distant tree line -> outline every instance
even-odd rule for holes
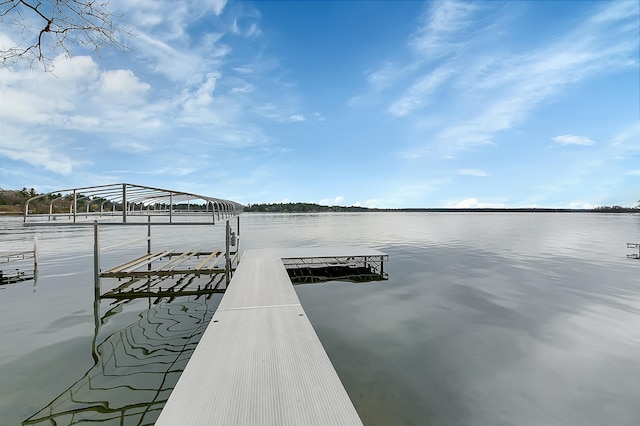
[[[244,207],[244,212],[285,213],[351,212],[384,211],[419,212],[585,212],[608,213],[627,213],[640,212],[640,199],[635,207],[609,206],[602,206],[591,209],[522,208],[471,208],[467,209],[445,208],[415,208],[393,209],[375,209],[358,206],[329,206],[312,203],[267,203],[249,204]],[[4,190],[0,188],[0,213],[11,214],[20,214],[24,212],[24,207],[27,200],[41,194],[37,193],[34,188],[24,188],[20,190]],[[71,194],[64,196],[58,192],[34,200],[29,205],[30,213],[48,213],[51,205],[53,213],[68,213],[74,198]],[[100,211],[110,211],[122,208],[102,198],[89,198],[77,193],[77,211],[82,212],[88,209],[93,212]],[[181,203],[173,205],[175,210],[207,210],[207,205],[193,203],[189,205]],[[137,203],[133,203],[128,206],[137,211],[145,207]],[[56,200],[52,205],[51,200]]]
[[[6,190],[0,189],[0,213],[5,213],[20,214],[24,212],[24,208],[27,200],[36,196],[41,195],[36,192],[34,188],[27,189],[25,186],[22,190]],[[56,201],[52,206],[52,212],[57,213],[68,212],[73,199],[72,195],[63,197],[60,193],[55,194],[53,193],[33,201],[29,205],[29,209],[31,213],[48,213],[51,201],[55,199]],[[81,200],[78,203],[78,210],[82,204],[86,209],[86,203]]]
[[[405,208],[391,209],[369,208],[357,206],[328,206],[311,203],[283,203],[261,204],[250,204],[244,207],[245,212],[288,213],[342,212],[451,212],[541,212],[539,213],[548,212],[585,212],[608,213],[627,213],[640,212],[640,200],[636,207],[607,206],[602,206],[592,209],[574,209],[552,208]]]
[[[343,206],[329,206],[312,203],[275,203],[271,204],[250,204],[244,207],[244,212],[256,212],[279,213],[304,213],[327,212],[355,212],[368,211],[369,209],[365,207],[355,206],[351,206],[347,207]]]
[[[601,206],[597,207],[592,210],[593,212],[606,213],[617,213],[636,212],[640,212],[640,201],[637,206],[632,208],[619,206],[618,205],[610,206]]]

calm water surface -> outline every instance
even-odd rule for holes
[[[391,257],[385,269],[391,277],[385,282],[361,284],[338,282],[296,286],[299,297],[359,413],[366,425],[640,425],[640,261],[627,259],[625,242],[640,242],[640,215],[521,213],[366,213],[352,214],[241,215],[241,248],[341,245],[365,245],[385,251]],[[0,287],[0,424],[70,424],[93,420],[102,424],[153,424],[221,298],[182,297],[169,302],[144,299],[115,304],[105,300],[94,304],[93,289],[92,229],[84,228],[22,228],[19,219],[0,218],[0,251],[28,249],[37,235],[40,257],[38,280]],[[207,227],[153,227],[153,248],[210,248],[223,246],[223,226]],[[147,228],[108,228],[101,234],[103,247],[144,236]],[[111,266],[144,252],[143,241],[135,248],[104,252],[103,266]]]

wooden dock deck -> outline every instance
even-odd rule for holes
[[[250,250],[245,253],[217,310],[155,425],[167,426],[179,424],[200,425],[222,424],[301,425],[362,425],[361,421],[347,393],[301,305],[283,263],[283,259],[344,258],[364,256],[387,257],[383,252],[361,247],[266,250]]]

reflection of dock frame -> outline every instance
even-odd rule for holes
[[[149,298],[149,309],[140,314],[138,320],[121,329],[112,332],[98,344],[100,328],[106,326],[110,318],[121,310],[122,303],[118,303],[107,311],[104,315],[100,315],[100,299],[94,302],[95,332],[92,351],[95,363],[83,376],[39,411],[24,421],[22,425],[95,423],[122,424],[152,424],[158,416],[201,337],[213,314],[216,303],[210,295],[179,299],[152,305]]]

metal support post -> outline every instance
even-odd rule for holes
[[[172,219],[173,201],[173,194],[171,191],[170,195],[170,199],[169,214],[169,222],[172,223]]]
[[[37,242],[37,237],[34,237],[33,242],[33,247],[34,267],[34,279],[36,278],[38,266],[38,261]]]
[[[215,212],[215,206],[214,202],[210,201],[212,208],[212,222],[214,226],[215,224],[215,219],[216,221]]]
[[[127,223],[127,215],[128,205],[127,201],[126,184],[123,184],[122,190],[122,194],[123,214],[123,223]]]
[[[151,216],[148,216],[147,236],[147,254],[150,254],[151,252]],[[151,263],[149,263],[148,266],[148,270],[151,270]]]
[[[226,221],[225,244],[225,276],[226,284],[229,285],[230,281],[231,266],[230,251],[230,238],[231,228],[228,220]]]
[[[99,226],[96,220],[94,223],[94,285],[95,297],[99,299],[100,295],[100,258],[99,235]]]
[[[77,192],[74,188],[73,195],[73,203],[71,207],[73,210],[73,223],[76,223],[76,219],[77,203]]]
[[[236,249],[236,253],[239,253],[240,251],[240,217],[238,214],[237,219],[237,230]]]

